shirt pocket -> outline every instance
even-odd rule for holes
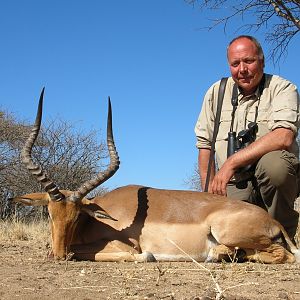
[[[266,109],[259,109],[258,113],[257,114],[256,122],[259,123],[261,122],[264,123],[268,122],[270,118],[269,117],[270,114],[269,113]],[[254,122],[255,120],[256,112],[254,111],[249,111],[247,114],[247,115],[246,119],[248,123],[250,122]]]
[[[227,139],[228,135],[229,130],[230,132],[230,128],[232,117],[232,111],[230,110],[222,110],[220,118],[219,129],[218,134],[216,140],[219,141]]]
[[[260,109],[258,112],[256,122],[258,126],[258,130],[256,134],[256,138],[258,138],[264,135],[270,131],[272,120],[270,119],[270,115],[268,111],[265,109]],[[247,114],[247,118],[246,119],[248,124],[255,121],[255,117],[256,113],[257,112],[251,111]]]

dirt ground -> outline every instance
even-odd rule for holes
[[[89,299],[149,299],[153,300],[160,299],[187,299],[191,300],[224,299],[252,300],[259,299],[300,299],[300,264],[280,265],[267,265],[251,263],[243,263],[197,264],[192,262],[180,263],[104,263],[84,261],[54,261],[47,259],[47,250],[45,245],[35,244],[31,241],[12,242],[0,243],[0,299]]]

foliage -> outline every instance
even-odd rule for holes
[[[192,173],[185,179],[185,182],[184,182],[188,189],[194,190],[197,191],[202,191],[201,186],[201,180],[198,165],[199,164],[195,163],[194,166]]]
[[[244,24],[236,31],[244,30],[249,31],[253,30],[256,31],[263,28],[269,28],[266,33],[266,40],[271,46],[272,44],[270,55],[275,62],[278,62],[282,56],[287,53],[289,44],[292,39],[300,30],[300,0],[248,0],[244,1],[224,0],[185,0],[185,2],[194,5],[198,4],[201,9],[206,9],[213,10],[216,15],[226,11],[225,15],[221,15],[220,17],[214,19],[209,29],[221,24],[226,28],[229,21],[230,21],[236,17],[240,17]],[[224,8],[221,12],[220,8]]]
[[[73,125],[67,123],[61,120],[54,120],[42,128],[37,141],[33,149],[32,156],[35,162],[40,164],[57,186],[61,189],[75,190],[85,181],[95,176],[104,166],[100,164],[107,156],[107,152],[103,142],[97,143],[97,132],[93,131],[86,133],[75,131]],[[20,156],[20,152],[31,129],[31,127],[22,122],[17,120],[13,115],[2,111],[0,114],[0,218],[4,219],[13,214],[14,206],[7,200],[13,196],[33,192],[42,191],[40,183],[26,170],[21,161]],[[35,211],[35,209],[21,206],[17,209],[23,214],[29,215]],[[106,190],[101,187],[93,194],[100,194]]]

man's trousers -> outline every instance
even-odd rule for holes
[[[289,236],[293,239],[296,233],[299,217],[299,213],[294,210],[294,204],[299,192],[299,161],[294,154],[284,150],[278,150],[266,154],[257,162],[252,180],[241,183],[229,183],[227,187],[227,196],[231,198],[243,200],[259,206],[268,211],[271,216],[282,224],[286,230]]]

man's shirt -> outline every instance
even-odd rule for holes
[[[296,86],[290,82],[278,76],[274,75],[265,74],[265,83],[263,91],[259,96],[259,87],[256,92],[249,96],[243,96],[239,91],[238,98],[238,105],[234,116],[233,129],[238,134],[241,130],[245,130],[250,122],[254,122],[255,118],[258,125],[258,131],[256,135],[256,139],[277,128],[288,128],[292,130],[296,136],[290,151],[298,157],[299,151],[298,145],[296,141],[299,125],[299,95]],[[197,140],[196,146],[200,149],[203,148],[210,149],[214,128],[214,124],[217,108],[217,103],[220,80],[209,88],[204,98],[202,109],[196,124],[195,129]],[[227,139],[230,128],[232,117],[232,106],[231,101],[234,83],[233,79],[230,77],[227,82],[223,102],[220,119],[219,129],[215,144],[216,158],[218,168],[221,167],[227,158]]]

